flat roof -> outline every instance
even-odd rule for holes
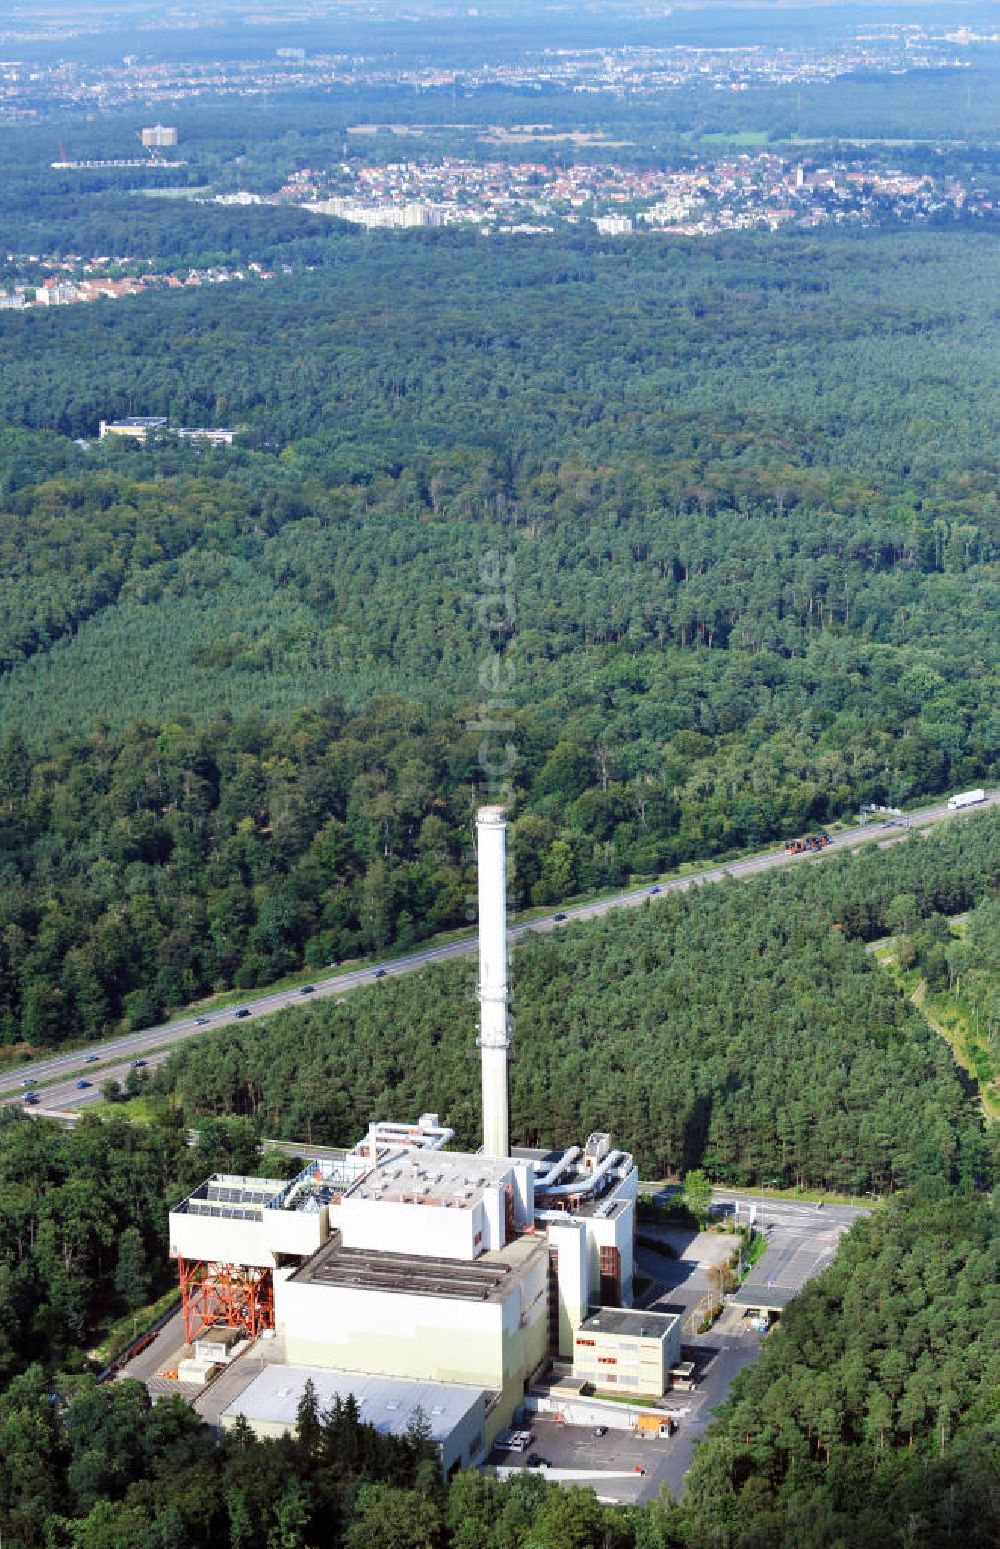
[[[378,1250],[343,1247],[338,1232],[288,1278],[297,1283],[473,1301],[502,1301],[509,1278],[537,1253],[545,1251],[543,1238],[518,1238],[499,1251],[485,1253],[472,1262]]]
[[[752,1284],[745,1284],[731,1297],[731,1304],[745,1310],[758,1309],[773,1312],[781,1312],[785,1307],[801,1290],[802,1286],[775,1285],[763,1287],[759,1281]]]
[[[217,1173],[202,1181],[171,1213],[263,1222],[265,1209],[317,1213],[351,1186],[366,1163],[346,1155],[342,1158],[312,1160],[291,1180]]]
[[[255,1422],[295,1426],[298,1407],[308,1380],[313,1382],[320,1411],[332,1408],[338,1396],[343,1403],[352,1394],[358,1404],[361,1422],[371,1425],[382,1434],[403,1434],[417,1409],[422,1410],[434,1442],[443,1443],[475,1407],[485,1400],[485,1390],[468,1385],[438,1383],[333,1370],[277,1365],[266,1366],[222,1412],[220,1419],[233,1419],[242,1414],[251,1423]]]
[[[662,1339],[681,1321],[678,1315],[635,1309],[624,1309],[604,1307],[588,1316],[581,1324],[577,1332],[596,1332],[615,1335],[622,1334],[631,1336]]]
[[[392,1203],[417,1203],[469,1209],[480,1200],[485,1189],[498,1187],[509,1178],[514,1164],[512,1159],[423,1150],[416,1150],[404,1155],[395,1155],[359,1180],[350,1190],[347,1199]]]
[[[196,1337],[195,1343],[219,1345],[226,1349],[246,1337],[243,1330],[227,1326],[214,1325],[202,1330]]]
[[[173,1213],[259,1221],[263,1220],[263,1208],[285,1187],[280,1180],[249,1176],[217,1173],[212,1175],[194,1189],[188,1197],[173,1208]]]

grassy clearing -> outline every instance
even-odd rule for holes
[[[109,1102],[103,1098],[88,1106],[87,1111],[96,1114],[103,1119],[113,1117],[123,1118],[134,1124],[149,1125],[161,1119],[172,1109],[178,1109],[179,1105],[173,1098],[152,1094],[141,1094],[131,1098],[127,1098],[121,1101]]]
[[[693,133],[690,138],[707,145],[731,145],[743,147],[763,147],[769,143],[770,137],[768,131],[747,129],[738,131],[725,132]]]

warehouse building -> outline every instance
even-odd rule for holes
[[[223,1411],[219,1427],[225,1432],[243,1416],[258,1435],[276,1437],[294,1430],[298,1408],[311,1380],[320,1412],[329,1411],[353,1397],[361,1420],[381,1433],[402,1436],[419,1425],[428,1427],[430,1440],[437,1446],[443,1473],[481,1461],[485,1445],[485,1403],[483,1393],[465,1385],[395,1379],[291,1366],[268,1366],[255,1377],[244,1392]]]

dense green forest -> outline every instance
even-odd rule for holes
[[[200,1127],[198,1145],[191,1147],[182,1125],[166,1111],[152,1126],[134,1126],[116,1118],[104,1123],[90,1115],[72,1132],[27,1121],[20,1113],[4,1107],[0,1121],[0,1388],[32,1362],[41,1362],[48,1368],[86,1369],[85,1349],[101,1328],[123,1313],[141,1307],[172,1283],[175,1274],[166,1259],[166,1210],[210,1171],[260,1169],[254,1128],[243,1121],[208,1121]]]
[[[612,1122],[616,1142],[634,1151],[645,1176],[662,1177],[702,1166],[716,1178],[746,1185],[766,1178],[857,1193],[883,1193],[932,1174],[975,1185],[987,1168],[979,1119],[947,1047],[863,949],[908,894],[922,913],[958,909],[995,891],[1000,870],[1000,823],[992,815],[898,846],[753,880],[696,890],[518,944],[512,964],[516,1037],[511,1076],[511,1127],[520,1143],[566,1145]],[[209,1039],[180,1047],[154,1077],[155,1089],[178,1096],[189,1124],[206,1115],[245,1116],[267,1134],[319,1143],[352,1144],[364,1114],[409,1115],[430,1106],[446,1114],[461,1144],[474,1145],[480,1127],[472,966],[456,963],[253,1024],[223,1026]]]
[[[991,460],[990,244],[962,234],[608,243],[584,235],[490,243],[460,234],[325,234],[322,268],[236,289],[6,317],[0,333],[0,505],[0,1040],[46,1046],[145,1021],[202,993],[401,944],[468,919],[470,820],[491,750],[510,744],[518,903],[543,903],[834,821],[867,799],[897,803],[992,778],[996,765],[996,482]],[[168,438],[145,447],[68,440],[129,409],[245,426],[241,446],[213,452]]]
[[[502,1484],[472,1472],[444,1484],[437,1479],[419,1431],[396,1442],[359,1425],[350,1405],[324,1416],[306,1394],[293,1437],[261,1443],[240,1427],[217,1446],[181,1401],[150,1402],[136,1383],[98,1388],[83,1374],[52,1379],[36,1366],[14,1381],[0,1402],[0,1525],[18,1549],[359,1549],[376,1542],[390,1549],[787,1549],[866,1549],[895,1542],[985,1549],[995,1542],[997,1444],[989,1413],[998,1360],[988,1337],[996,1260],[987,1206],[934,1191],[929,1199],[893,1206],[855,1227],[831,1269],[801,1293],[699,1448],[682,1503],[630,1508],[603,1507],[591,1492],[548,1485],[533,1471]]]
[[[1000,1372],[995,1339],[998,1238],[991,1208],[981,1200],[946,1195],[908,1204],[893,1204],[855,1228],[841,1246],[835,1263],[797,1297],[756,1364],[739,1375],[723,1412],[696,1453],[683,1498],[696,1523],[711,1524],[713,1545],[752,1548],[777,1543],[872,1545],[892,1542],[990,1544],[998,1528],[991,1486],[998,1460],[995,1395]]]

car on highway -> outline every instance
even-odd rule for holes
[[[77,1080],[76,1085],[76,1090],[85,1090],[91,1087],[92,1083],[88,1080],[82,1078]]]
[[[24,1092],[23,1102],[28,1105],[34,1105],[38,1104],[40,1100],[39,1095],[36,1091],[31,1090]]]
[[[563,912],[559,912],[553,915],[554,922],[562,922],[567,919],[567,915]]]
[[[86,1056],[85,1061],[86,1064],[92,1064],[98,1062],[99,1056],[95,1053],[91,1053]]]
[[[22,1088],[32,1088],[32,1078],[22,1078],[21,1083]]]
[[[660,893],[661,889],[659,885],[654,885],[648,889],[650,895],[656,895]]]
[[[315,985],[311,984],[308,984],[301,987],[299,991],[300,995],[309,995],[315,993]]]
[[[383,968],[379,968],[373,971],[373,977],[377,979],[383,979],[386,975],[386,970]]]
[[[235,1019],[244,1019],[250,1017],[251,1013],[250,1009],[246,1007],[242,1007],[235,1010],[234,1015]]]
[[[210,1017],[202,1015],[195,1018],[195,1025],[200,1026],[208,1025],[210,1021]]]
[[[138,1058],[132,1062],[132,1069],[141,1069],[146,1067],[146,1059]]]

